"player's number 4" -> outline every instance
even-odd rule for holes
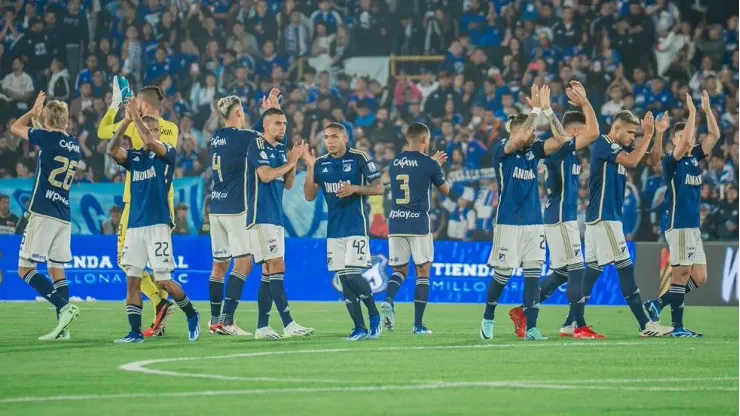
[[[213,157],[212,158],[212,170],[217,173],[219,180],[219,182],[223,182],[223,180],[221,168],[221,157],[218,155],[214,153]]]
[[[67,158],[62,156],[58,156],[53,159],[63,164],[61,166],[51,171],[48,180],[52,187],[61,188],[68,192],[74,179],[77,166],[78,166],[78,161],[71,161]],[[56,179],[61,175],[65,175],[61,181]]]

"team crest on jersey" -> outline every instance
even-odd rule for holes
[[[692,158],[691,161],[694,166],[698,166],[698,161],[696,159]]]
[[[351,164],[344,164],[343,167],[343,171],[346,172],[350,172],[352,168]]]
[[[529,160],[533,160],[534,158],[534,154],[530,151],[526,153],[526,159]]]
[[[362,277],[366,279],[369,282],[373,295],[385,291],[389,277],[387,269],[388,265],[388,259],[382,255],[371,255],[370,267],[362,272]],[[338,293],[342,294],[342,286],[338,274],[335,273],[331,282],[332,286]]]
[[[152,159],[157,155],[153,152],[150,152],[149,154],[149,158]]]

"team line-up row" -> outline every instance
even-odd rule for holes
[[[720,135],[705,91],[701,101],[710,131],[699,145],[695,141],[696,107],[687,94],[688,121],[676,123],[671,133],[672,151],[664,154],[663,137],[671,124],[666,113],[655,118],[649,111],[641,121],[628,110],[616,114],[608,134],[600,135],[597,119],[583,86],[574,80],[566,91],[570,104],[582,111],[567,111],[560,122],[550,107],[550,87],[533,85],[527,101],[532,111],[510,117],[507,127],[510,136],[495,143],[491,150],[499,193],[492,249],[487,263],[494,269],[478,336],[492,340],[496,305],[515,268],[524,269],[524,304],[509,311],[517,336],[529,340],[546,340],[537,327],[539,304],[566,281],[570,309],[559,334],[584,339],[604,339],[586,324],[584,310],[595,281],[608,263],[616,266],[622,293],[637,322],[641,337],[701,337],[683,326],[683,296],[706,282],[706,263],[699,231],[699,190],[701,183],[699,161],[710,154]],[[432,334],[423,320],[429,293],[429,277],[434,255],[428,211],[432,185],[443,195],[450,193],[442,168],[448,158],[444,151],[428,156],[431,138],[429,127],[417,122],[408,126],[405,148],[386,169],[390,179],[389,264],[393,269],[382,304],[377,306],[363,271],[370,266],[367,196],[385,193],[380,171],[366,153],[349,148],[345,125],[333,122],[324,128],[324,145],[328,153],[318,157],[302,142],[289,149],[283,141],[288,121],[280,108],[280,90],[274,89],[262,104],[264,112],[252,129],[244,129],[246,118],[238,96],[222,97],[217,106],[224,123],[211,140],[210,152],[214,186],[210,211],[213,270],[208,283],[211,313],[209,332],[222,335],[252,336],[235,324],[234,315],[253,261],[262,266],[255,339],[308,336],[315,331],[293,321],[283,283],[285,276],[282,194],[293,186],[298,162],[306,164],[305,198],[311,202],[322,191],[328,206],[327,237],[327,268],[339,276],[346,306],[354,328],[347,340],[373,339],[395,327],[394,298],[408,273],[412,258],[416,272],[413,334]],[[126,313],[131,331],[116,343],[141,342],[147,337],[164,335],[168,315],[173,311],[170,295],[187,317],[189,340],[200,337],[199,314],[179,284],[170,278],[175,265],[170,234],[173,202],[172,186],[178,133],[176,125],[158,116],[163,94],[158,87],[144,87],[134,97],[125,78],[116,77],[113,82],[113,101],[98,130],[99,138],[109,140],[107,154],[128,172],[124,192],[124,208],[118,235],[118,263],[127,273]],[[12,133],[41,148],[27,226],[20,248],[18,275],[57,308],[57,325],[42,340],[70,339],[69,326],[80,313],[70,302],[63,264],[71,261],[68,193],[81,152],[75,138],[66,134],[67,105],[54,100],[44,105],[45,97],[41,92],[31,110],[11,126]],[[671,289],[660,298],[642,302],[621,225],[626,169],[661,163],[668,188],[664,204],[669,223],[666,233],[673,270]],[[576,221],[580,166],[576,151],[590,147],[589,203],[586,214],[585,257]],[[537,165],[542,159],[546,168],[547,203],[542,211],[539,199]],[[151,300],[155,311],[152,325],[142,332],[142,292]],[[545,141],[534,138],[538,118],[546,117],[553,136]],[[547,244],[554,273],[538,282]],[[271,328],[268,321],[274,304],[284,327],[282,336]],[[666,306],[671,306],[672,326],[660,325],[659,314]],[[36,270],[36,263],[47,263],[51,281]],[[364,322],[362,304],[368,309],[369,329]],[[123,144],[126,137],[132,142],[128,150]],[[122,120],[114,122],[121,109]],[[642,139],[634,137],[642,129]]]

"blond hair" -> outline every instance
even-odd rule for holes
[[[46,104],[42,113],[44,121],[48,127],[56,129],[66,130],[68,124],[69,114],[67,103],[57,100],[53,100]]]
[[[222,98],[218,101],[217,106],[220,115],[224,120],[228,119],[233,109],[237,108],[242,106],[240,98],[234,95],[231,95],[226,97]]]

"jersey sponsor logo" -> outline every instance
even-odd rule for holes
[[[65,206],[69,207],[70,205],[69,200],[61,195],[55,191],[51,190],[47,190],[44,197],[52,202],[62,202]]]
[[[582,168],[580,164],[574,164],[572,167],[572,174],[575,175],[580,175]]]
[[[173,131],[170,129],[164,129],[162,130],[161,131],[161,135],[164,136],[173,136]]]
[[[153,166],[143,171],[133,171],[132,177],[132,181],[136,181],[147,180],[156,177],[156,172]]]
[[[219,200],[226,199],[228,196],[228,192],[224,192],[212,191],[212,200]]]
[[[326,193],[330,193],[334,194],[345,184],[350,184],[350,182],[348,181],[338,181],[340,182],[328,183],[324,183],[325,191]]]
[[[535,179],[535,175],[532,169],[522,169],[516,166],[512,177],[524,180],[533,180]]]
[[[212,138],[211,142],[211,146],[214,147],[224,146],[227,145],[227,141],[226,138],[224,138],[216,136],[217,137]]]
[[[418,167],[418,161],[409,159],[406,157],[404,157],[400,159],[396,159],[393,161],[393,165],[399,167],[403,168],[410,167]]]
[[[685,185],[696,186],[701,186],[702,184],[702,180],[701,176],[687,175],[686,174]]]
[[[389,215],[389,219],[409,219],[420,218],[420,214],[421,213],[402,210],[391,210],[390,214]]]
[[[68,141],[63,139],[59,141],[59,146],[66,149],[71,152],[80,153],[80,149],[79,145],[72,141]]]

